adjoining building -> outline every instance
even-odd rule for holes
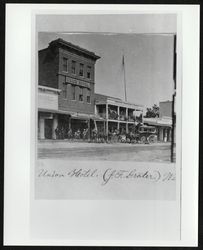
[[[159,117],[153,118],[143,118],[143,120],[144,124],[149,125],[155,126],[157,130],[158,136],[158,141],[165,141],[163,142],[171,141],[172,123],[172,101],[165,101],[159,103]]]
[[[39,139],[56,139],[56,129],[65,130],[72,128],[73,132],[78,130],[80,128],[91,128],[90,120],[94,118],[95,106],[94,102],[95,82],[95,63],[100,57],[94,53],[75,45],[61,39],[57,39],[49,43],[48,47],[39,51],[38,57],[39,69],[38,101],[38,135]]]
[[[97,128],[99,132],[108,134],[110,132],[114,132],[112,131],[116,130],[120,133],[127,133],[133,129],[135,123],[138,122],[142,122],[143,107],[142,105],[138,105],[123,101],[119,98],[112,97],[104,95],[99,94],[95,94],[95,108],[96,122]]]

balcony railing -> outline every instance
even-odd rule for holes
[[[98,113],[98,114],[100,117],[105,119],[106,117],[106,113]]]
[[[108,119],[114,120],[118,120],[119,117],[117,112],[114,110],[109,110],[108,115]]]
[[[135,122],[135,121],[139,119],[133,115],[131,115],[127,116],[122,114],[122,115],[120,114],[119,116],[117,112],[113,110],[114,111],[109,112],[108,115],[108,119],[113,120],[123,121],[130,122]],[[98,113],[98,117],[99,116],[102,118],[106,119],[106,113],[104,112],[100,113]]]
[[[119,118],[120,121],[127,121],[127,117],[124,115],[120,115]]]
[[[135,117],[133,116],[129,116],[128,119],[129,122],[134,122],[135,121]]]

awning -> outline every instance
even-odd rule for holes
[[[105,119],[94,114],[88,114],[76,112],[66,111],[60,110],[56,110],[46,109],[38,108],[39,113],[40,112],[43,112],[55,114],[62,114],[71,116],[72,119],[80,119],[87,120],[92,119],[98,121],[105,121]]]
[[[82,119],[87,120],[88,119],[89,120],[91,118],[90,115],[86,114],[83,114],[78,113],[71,115],[71,118],[74,119]]]
[[[48,109],[38,108],[38,111],[41,112],[51,113],[56,114],[60,114],[71,115],[71,116],[75,113],[70,111],[56,110]]]
[[[168,119],[156,118],[144,118],[143,121],[144,124],[147,124],[155,126],[170,127],[172,127],[172,119]]]

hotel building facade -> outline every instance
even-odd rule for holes
[[[39,51],[38,56],[39,75],[38,78],[38,139],[57,139],[56,132],[56,128],[70,129],[74,132],[78,130],[88,129],[89,137],[92,129],[96,127],[101,132],[107,134],[111,130],[116,129],[121,132],[129,132],[136,120],[142,118],[143,106],[125,102],[118,98],[97,94],[95,92],[95,68],[96,62],[100,57],[94,53],[75,45],[61,39],[57,39],[49,43],[48,47]]]

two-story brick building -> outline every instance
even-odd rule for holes
[[[60,38],[49,43],[48,47],[39,51],[38,58],[39,71],[38,100],[38,137],[41,139],[48,138],[46,139],[56,138],[56,134],[55,132],[57,128],[67,129],[67,127],[72,127],[75,131],[79,128],[83,127],[86,128],[90,126],[90,119],[94,117],[95,108],[94,103],[95,81],[95,63],[100,57],[94,53],[65,41]]]

